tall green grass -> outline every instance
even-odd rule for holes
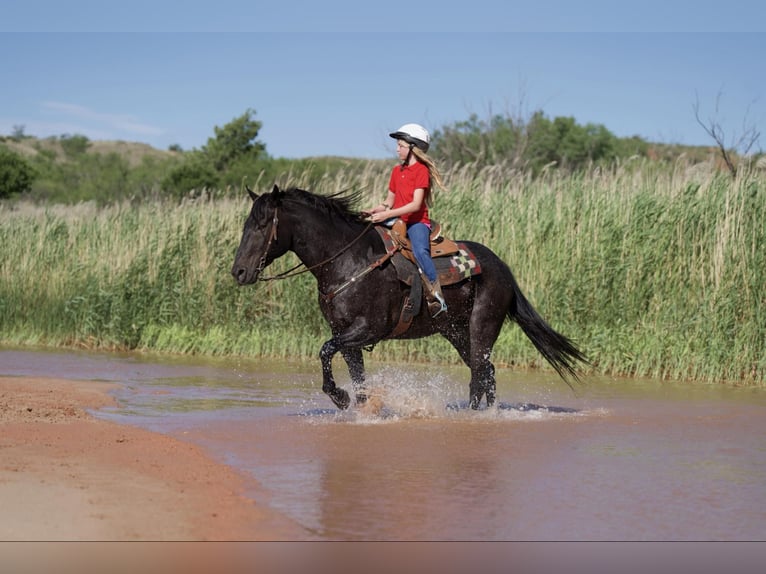
[[[639,161],[570,177],[551,170],[535,180],[517,171],[464,167],[447,174],[448,191],[438,194],[432,214],[445,224],[447,236],[484,242],[511,266],[521,287],[538,310],[558,330],[576,340],[601,373],[762,385],[766,379],[766,198],[764,175],[747,171],[735,179],[700,166],[690,167],[680,163],[670,169]],[[69,207],[0,206],[0,341],[6,344],[70,346],[105,349],[147,349],[161,352],[313,358],[330,332],[318,311],[315,282],[310,275],[238,289],[229,272],[250,202],[244,197],[169,203],[123,204],[100,208],[87,204]],[[433,338],[416,341],[395,341],[378,344],[374,355],[380,359],[458,362],[457,354],[444,340]],[[313,190],[325,194],[348,188],[364,188],[370,206],[384,197],[388,168],[376,166],[360,175],[337,174],[321,181]],[[505,327],[493,353],[497,364],[546,366],[517,326]],[[291,253],[270,268],[273,274],[297,263]],[[289,174],[292,182],[301,184],[301,174]]]

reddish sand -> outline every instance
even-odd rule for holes
[[[107,383],[31,378],[0,377],[0,541],[174,541],[307,540],[307,534],[298,525],[242,496],[245,489],[257,491],[258,485],[230,468],[215,462],[199,448],[167,436],[94,418],[86,410],[113,404]]]

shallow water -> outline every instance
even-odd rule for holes
[[[119,407],[96,412],[100,417],[164,433],[201,445],[217,458],[251,476],[264,488],[248,494],[302,524],[306,539],[381,540],[766,540],[766,390],[590,377],[576,396],[553,373],[531,374],[498,369],[498,407],[475,412],[467,408],[467,368],[369,363],[368,378],[383,403],[379,412],[337,411],[322,393],[318,362],[211,360],[131,355],[0,350],[0,375],[48,376],[117,382]],[[351,387],[341,359],[334,364],[340,386]]]

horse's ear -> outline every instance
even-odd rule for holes
[[[278,185],[275,184],[272,190],[272,191],[271,195],[274,200],[278,202],[284,195],[284,191],[280,190],[278,186]]]
[[[250,186],[246,186],[246,189],[249,195],[253,202],[255,202],[258,197],[258,195],[253,192],[249,187]]]

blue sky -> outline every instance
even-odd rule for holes
[[[701,118],[718,121],[731,142],[748,127],[766,130],[766,2],[681,2],[648,0],[626,7],[615,1],[564,2],[539,0],[529,4],[484,0],[454,5],[448,2],[232,1],[178,3],[138,0],[131,2],[6,0],[0,25],[0,134],[7,135],[20,125],[29,136],[81,134],[93,139],[141,141],[162,149],[177,143],[187,150],[204,145],[216,126],[222,126],[251,108],[263,126],[259,138],[275,158],[332,155],[393,158],[393,142],[386,135],[406,122],[418,122],[432,130],[476,114],[482,119],[498,113],[523,118],[540,109],[549,117],[572,116],[579,124],[599,123],[620,137],[637,135],[651,141],[697,145],[713,143],[695,119],[693,106],[698,101]]]

